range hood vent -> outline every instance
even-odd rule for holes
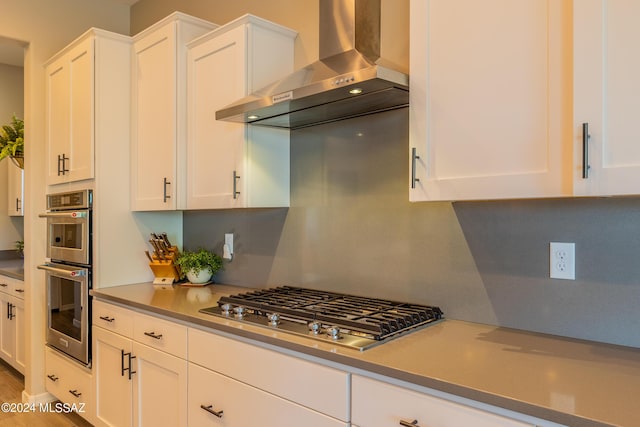
[[[380,0],[320,0],[320,59],[277,82],[250,95],[216,112],[216,119],[266,126],[295,129],[409,106],[409,76],[390,67],[380,57]]]

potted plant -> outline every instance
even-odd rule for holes
[[[6,157],[10,157],[20,168],[24,168],[24,120],[17,118],[14,114],[11,125],[3,125],[0,131],[0,160]]]
[[[195,284],[200,284],[207,283],[216,273],[222,269],[222,258],[218,255],[208,250],[202,248],[196,251],[190,251],[186,250],[178,254],[175,263],[180,267],[182,279],[186,276],[190,283]]]
[[[18,240],[16,241],[15,242],[15,248],[16,252],[20,258],[23,258],[24,256],[24,241],[22,240]]]

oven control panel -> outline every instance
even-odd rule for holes
[[[53,211],[77,209],[87,209],[92,207],[92,190],[83,190],[75,192],[61,193],[47,195],[47,208],[49,211]]]

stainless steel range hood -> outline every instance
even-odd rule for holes
[[[320,0],[320,60],[311,64],[276,82],[216,112],[216,119],[267,126],[294,129],[405,107],[409,105],[409,76],[390,67],[380,57],[380,0]]]

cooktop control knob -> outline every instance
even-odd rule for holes
[[[340,335],[340,331],[339,327],[335,326],[334,326],[327,328],[327,334],[330,338],[335,340],[339,339]]]
[[[310,331],[314,334],[318,334],[321,332],[322,326],[320,322],[316,321],[313,321],[309,323],[308,324],[309,331]]]
[[[245,307],[241,306],[238,306],[233,309],[236,318],[241,319],[243,318],[246,312],[246,311]]]
[[[228,316],[230,315],[230,312],[232,308],[232,304],[228,303],[225,303],[220,306],[223,315]]]
[[[276,313],[272,313],[268,315],[269,325],[273,326],[277,326],[280,322],[280,314]]]

